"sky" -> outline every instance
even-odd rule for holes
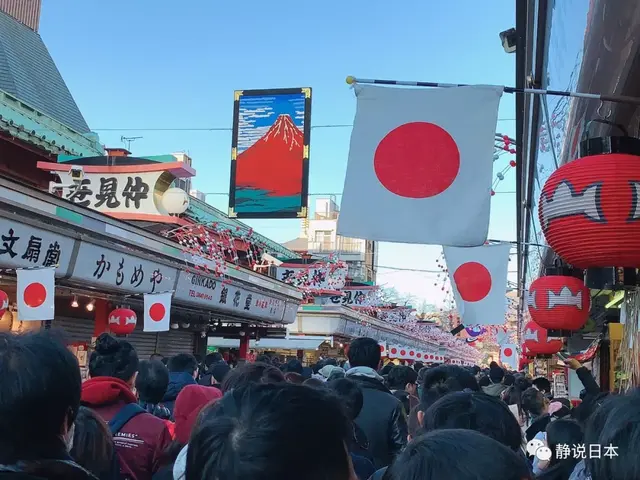
[[[143,137],[132,141],[130,148],[136,156],[155,155],[183,151],[191,155],[197,174],[193,187],[212,194],[206,200],[223,211],[227,211],[234,90],[250,89],[312,87],[313,96],[310,165],[310,192],[341,196],[356,98],[345,82],[346,76],[453,83],[514,85],[516,56],[504,53],[498,34],[515,25],[515,1],[509,0],[482,2],[475,0],[401,0],[393,3],[386,0],[317,1],[303,2],[296,0],[227,2],[207,0],[176,2],[172,0],[44,0],[39,30],[87,122],[106,146],[123,146],[122,137]],[[435,270],[441,247],[382,243],[379,252],[378,283],[432,304],[441,304],[444,293],[435,274],[400,269]],[[516,235],[515,169],[510,169],[496,189],[492,202],[490,239],[513,241]],[[298,237],[300,220],[259,220],[246,222],[266,236],[281,243]],[[515,136],[514,97],[506,93],[501,101],[498,132]],[[503,169],[512,157],[504,156],[495,164],[495,174]]]

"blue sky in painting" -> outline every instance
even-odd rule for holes
[[[294,94],[259,96],[247,95],[240,97],[240,107],[238,141],[238,148],[239,154],[248,148],[265,134],[280,114],[288,114],[292,119],[297,127],[302,130],[304,118],[304,109],[305,99],[302,93]]]

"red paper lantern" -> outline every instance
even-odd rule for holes
[[[137,321],[137,316],[135,312],[128,308],[119,308],[112,311],[108,316],[109,327],[114,334],[118,336],[130,335],[135,329]]]
[[[555,354],[561,350],[563,346],[563,340],[549,339],[547,335],[547,330],[542,328],[533,321],[529,321],[525,326],[524,339],[524,346],[529,351],[528,356],[542,356]]]
[[[545,329],[556,330],[577,330],[583,327],[589,318],[590,300],[590,292],[581,279],[568,276],[542,276],[533,281],[529,289],[528,307],[531,317],[536,324]]]
[[[616,153],[585,156],[565,164],[552,173],[545,183],[539,203],[539,217],[542,230],[550,247],[569,264],[579,268],[602,267],[627,267],[636,268],[640,263],[640,158],[635,155]]]
[[[9,298],[6,292],[2,290],[0,290],[0,318],[4,315],[7,310],[9,306]]]

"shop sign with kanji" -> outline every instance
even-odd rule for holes
[[[73,251],[74,239],[52,232],[39,229],[26,224],[0,217],[0,268],[23,268],[56,267],[56,271],[65,274],[69,268]]]
[[[91,285],[100,285],[108,288],[139,293],[158,293],[173,290],[178,272],[178,269],[131,255],[126,254],[104,247],[86,242],[82,242],[74,268],[72,276],[73,280],[79,280]]]

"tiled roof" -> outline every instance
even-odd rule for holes
[[[13,96],[42,113],[80,133],[86,133],[90,131],[88,126],[73,98],[42,39],[38,34],[5,13],[0,12],[0,89]]]

